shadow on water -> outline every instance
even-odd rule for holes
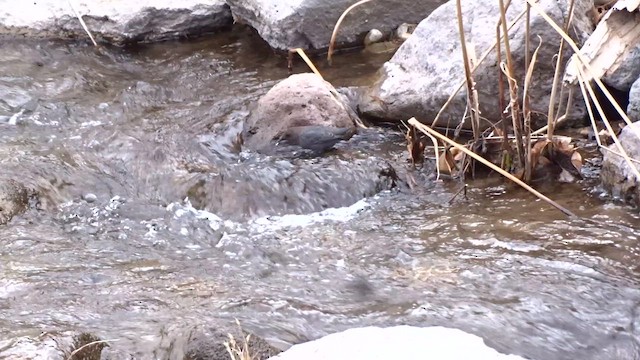
[[[40,204],[0,229],[0,339],[60,330],[90,331],[105,339],[121,339],[113,345],[143,359],[162,351],[173,352],[194,326],[237,317],[245,327],[281,346],[354,326],[403,324],[453,326],[482,336],[497,349],[539,359],[621,359],[638,352],[640,290],[638,286],[638,215],[629,209],[600,200],[593,190],[593,183],[553,186],[544,190],[583,218],[571,221],[525,193],[497,180],[476,181],[466,196],[449,203],[459,184],[428,181],[418,189],[386,191],[346,208],[306,216],[292,215],[235,219],[199,210],[203,205],[183,201],[201,173],[251,175],[244,158],[233,151],[232,142],[251,103],[287,74],[285,59],[270,52],[251,34],[241,31],[186,43],[166,43],[135,48],[96,50],[85,45],[50,42],[3,42],[0,46],[0,161],[4,177],[17,179],[42,193]],[[292,162],[269,159],[252,159],[278,174],[294,166],[316,173],[376,157],[403,166],[403,136],[383,129],[368,131],[323,160]],[[341,56],[333,69],[324,69],[326,77],[337,85],[362,85],[385,59],[355,53]],[[225,201],[251,202],[251,191],[231,196]],[[295,71],[306,71],[299,63]]]

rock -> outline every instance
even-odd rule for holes
[[[44,333],[36,337],[29,337],[25,336],[0,342],[0,358],[10,360],[16,359],[45,360],[66,360],[70,359],[101,360],[101,351],[107,345],[103,342],[99,342],[100,338],[88,333],[56,332],[58,333]],[[73,357],[70,355],[76,351]]]
[[[372,359],[385,360],[408,359],[459,360],[524,360],[524,358],[514,355],[504,355],[485,345],[482,338],[456,329],[440,327],[430,327],[422,328],[407,326],[397,326],[388,328],[370,327],[350,329],[340,333],[331,334],[320,339],[296,345],[272,359],[277,360],[296,360],[300,359],[311,360],[331,359],[336,360],[367,360]]]
[[[456,18],[455,1],[450,1],[437,9],[426,19],[421,22],[410,37],[400,48],[390,61],[385,63],[374,86],[364,92],[360,100],[359,109],[362,115],[375,119],[401,121],[414,116],[422,122],[430,124],[446,101],[464,78],[464,72]],[[560,38],[546,22],[532,10],[531,25],[531,52],[539,43],[538,35],[543,38],[535,68],[530,93],[532,111],[547,114],[549,97],[554,71],[555,58]],[[495,27],[499,17],[498,2],[491,0],[463,1],[463,12],[467,42],[472,42],[478,57],[496,41]],[[499,68],[495,51],[487,58],[476,72],[475,79],[479,97],[481,116],[494,122],[500,119],[500,110],[498,98],[498,85]],[[524,71],[525,25],[523,20],[510,31],[510,42],[521,95]],[[466,108],[466,91],[462,90],[442,115],[439,125],[453,127],[460,123]],[[585,14],[594,4],[588,0],[577,0],[573,26],[581,36],[591,31],[591,19]],[[539,5],[558,23],[562,23],[568,12],[566,1],[542,0]],[[587,113],[577,90],[571,118],[580,119]],[[523,10],[524,2],[512,2],[507,15],[508,19],[512,19]]]
[[[376,29],[371,29],[367,34],[365,37],[364,41],[364,45],[367,46],[371,44],[381,42],[384,36],[384,35],[380,30]]]
[[[629,97],[628,99],[629,103],[626,112],[631,121],[636,121],[640,120],[640,78],[634,82],[630,89],[629,93]]]
[[[224,219],[239,221],[266,216],[290,214],[307,214],[330,208],[349,206],[364,198],[392,188],[396,185],[397,178],[394,169],[385,161],[373,158],[341,160],[336,157],[330,157],[307,160],[296,159],[291,161],[271,157],[255,159],[231,166],[221,168],[210,174],[198,174],[190,180],[190,186],[183,197],[188,197],[195,208],[203,209],[216,214]]]
[[[256,29],[262,38],[268,42],[271,47],[282,50],[300,47],[306,49],[327,49],[334,26],[343,11],[353,4],[352,0],[327,1],[323,0],[300,0],[296,1],[278,0],[228,0],[234,17],[238,21],[246,23]],[[364,36],[367,32],[374,28],[386,33],[390,33],[401,24],[407,22],[418,22],[424,18],[443,1],[437,0],[414,1],[410,0],[389,0],[369,2],[353,9],[344,20],[340,28],[337,39],[337,45],[361,44]]]
[[[640,205],[640,180],[634,175],[629,166],[623,158],[609,151],[605,151],[602,165],[601,176],[603,186],[615,197],[620,198],[625,201],[636,205]],[[640,122],[634,122],[633,124],[624,128],[619,136],[620,141],[627,154],[633,159],[640,159]],[[617,152],[615,144],[612,144],[609,148]],[[640,168],[636,165],[639,170]]]
[[[349,106],[330,84],[315,74],[307,73],[293,75],[277,84],[265,95],[258,101],[244,125],[243,133],[244,145],[253,150],[260,152],[269,152],[277,139],[285,137],[296,137],[297,131],[288,129],[312,126],[324,126],[346,130],[355,129],[354,120],[356,116]],[[297,136],[298,141],[314,141],[312,135],[323,135],[332,130],[308,132],[305,137]],[[341,139],[349,139],[345,135]],[[297,143],[305,148],[305,144]]]
[[[0,179],[0,225],[6,224],[8,222],[15,216],[22,213],[27,209],[29,202],[29,192],[25,186],[13,180]]]
[[[192,334],[187,345],[184,360],[227,360],[231,358],[225,347],[224,343],[230,341],[229,334],[231,334],[239,350],[244,349],[245,341],[253,360],[265,360],[281,352],[281,350],[275,348],[263,339],[253,334],[248,333],[234,326],[227,328],[215,328],[201,329]]]
[[[163,40],[214,31],[231,25],[232,19],[230,11],[224,0],[214,0],[210,1],[196,0],[171,1],[167,0],[141,0],[137,1],[117,0],[70,0],[72,1],[47,0],[23,1],[0,0],[0,35],[25,35],[31,37],[77,37],[86,38],[87,36],[69,3],[81,14],[89,29],[97,39],[115,43]]]

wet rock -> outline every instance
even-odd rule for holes
[[[10,339],[0,343],[0,358],[5,359],[54,360],[100,360],[102,349],[107,345],[94,335],[87,333],[58,332],[60,333],[44,333],[35,337],[22,337]]]
[[[640,78],[634,82],[629,92],[629,103],[626,111],[627,115],[632,121],[636,121],[640,120]]]
[[[306,214],[330,208],[348,206],[364,198],[394,187],[396,180],[395,170],[387,162],[374,158],[342,160],[336,157],[327,157],[308,160],[298,159],[293,161],[270,158],[261,158],[221,169],[215,174],[200,174],[192,180],[193,185],[188,189],[186,195],[191,201],[194,207],[212,212],[225,219],[236,220],[243,220],[265,216],[289,214]]]
[[[281,354],[272,359],[277,360],[296,360],[300,359],[311,360],[321,359],[344,360],[365,360],[372,359],[387,360],[421,358],[444,360],[465,360],[469,359],[484,360],[525,360],[520,356],[502,354],[484,344],[483,338],[455,329],[440,327],[430,327],[422,328],[407,326],[397,326],[386,328],[371,327],[350,329],[340,333],[332,334],[316,340],[294,346]]]
[[[374,119],[395,120],[405,120],[413,116],[425,123],[431,123],[442,106],[464,78],[464,72],[456,16],[455,1],[450,1],[436,10],[426,19],[421,22],[410,37],[384,66],[375,85],[363,94],[360,100],[359,111],[364,115]],[[554,72],[555,58],[560,38],[543,19],[532,12],[531,25],[531,42],[532,52],[539,43],[538,35],[543,39],[533,75],[534,80],[530,88],[532,111],[547,114],[550,90]],[[492,45],[496,40],[495,28],[499,15],[498,2],[489,0],[463,2],[463,12],[467,41],[472,43],[478,56]],[[501,110],[498,100],[498,77],[500,71],[495,51],[483,63],[475,74],[476,87],[478,91],[481,115],[491,121],[499,121]],[[511,31],[510,44],[517,73],[518,86],[522,89],[524,74],[525,23],[521,21]],[[453,127],[459,124],[465,113],[467,98],[463,89],[443,113],[439,125]],[[587,0],[578,0],[576,4],[574,26],[579,40],[589,34],[592,28],[591,20],[586,14],[594,3]],[[568,2],[545,0],[539,4],[556,22],[562,24],[568,13]],[[581,119],[585,113],[584,105],[577,90],[571,119]],[[513,2],[507,14],[508,19],[512,19],[524,9],[523,2]]]
[[[18,1],[5,1],[0,12],[0,34],[33,36],[34,37],[77,37],[86,38],[87,36],[69,3],[80,13],[93,35],[105,41],[118,43],[134,41],[156,41],[213,31],[230,25],[232,21],[230,10],[223,0],[206,1],[198,0],[171,1],[163,0],[145,0],[137,1],[115,0],[100,0],[96,1],[78,0],[69,2],[55,0]]]
[[[215,328],[201,329],[193,333],[186,347],[186,354],[183,360],[227,360],[231,358],[224,344],[230,341],[229,333],[231,334],[238,350],[242,350],[246,346],[249,350],[253,360],[265,360],[281,352],[281,350],[277,349],[261,338],[236,327],[231,326],[227,328]]]
[[[602,165],[601,176],[603,186],[615,197],[621,198],[625,201],[636,205],[640,205],[640,180],[634,175],[629,166],[623,158],[609,151],[605,151]],[[627,154],[633,159],[640,159],[640,122],[636,122],[631,125],[624,128],[619,136],[620,141]],[[612,144],[609,148],[617,152],[615,144]]]
[[[13,217],[22,213],[27,209],[29,201],[29,192],[25,186],[13,180],[0,179],[0,226],[10,221]]]
[[[228,0],[235,19],[248,24],[257,30],[261,37],[267,41],[273,48],[283,50],[300,47],[307,49],[323,49],[328,47],[332,32],[335,24],[342,12],[355,2],[350,0],[331,1],[319,0],[302,0],[293,2],[285,0],[276,1],[272,0]],[[341,26],[337,39],[337,45],[356,44],[361,44],[365,34],[374,28],[386,33],[390,33],[401,24],[407,22],[419,22],[444,1],[438,0],[421,1],[403,0],[372,1],[353,9],[347,16]]]
[[[331,85],[315,74],[308,73],[293,75],[279,83],[258,101],[244,125],[243,136],[245,147],[260,152],[270,152],[273,146],[277,140],[288,139],[292,145],[321,150],[334,145],[333,139],[347,140],[355,131],[354,118],[356,116],[342,96],[337,94]],[[323,131],[321,127],[329,127]]]

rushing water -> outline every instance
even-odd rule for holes
[[[112,345],[143,359],[179,340],[194,326],[222,319],[239,318],[244,327],[278,344],[289,344],[355,326],[404,324],[453,326],[481,336],[499,350],[538,359],[631,359],[640,352],[639,217],[633,210],[599,199],[593,179],[581,183],[544,185],[542,190],[581,216],[573,220],[499,179],[471,182],[467,196],[450,200],[461,185],[435,181],[429,169],[413,175],[427,179],[414,189],[385,192],[345,208],[304,216],[285,216],[232,221],[194,208],[187,200],[185,167],[220,168],[238,166],[239,156],[233,150],[232,140],[249,105],[287,74],[285,59],[274,55],[250,34],[239,31],[189,43],[167,43],[132,49],[94,49],[81,44],[11,41],[0,43],[0,164],[4,174],[41,191],[40,203],[0,229],[0,340],[60,330],[89,331],[105,339],[120,339]],[[339,57],[334,68],[321,70],[336,85],[365,84],[385,57],[353,54]],[[403,165],[403,137],[390,130],[372,130],[357,150]],[[310,162],[310,167],[327,164]]]

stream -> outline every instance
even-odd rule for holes
[[[253,156],[234,151],[234,138],[251,104],[287,74],[286,59],[271,52],[254,34],[241,29],[203,39],[97,50],[87,44],[50,41],[6,40],[0,43],[0,166],[4,175],[40,190],[39,202],[0,228],[0,341],[52,331],[88,331],[104,339],[119,339],[111,345],[140,359],[179,358],[177,346],[195,326],[223,319],[238,319],[244,328],[282,347],[345,329],[370,325],[451,326],[478,335],[500,351],[540,360],[588,359],[599,360],[640,359],[640,217],[636,210],[611,202],[597,188],[597,170],[576,184],[542,184],[539,189],[580,216],[573,220],[512,185],[495,178],[470,181],[467,194],[450,201],[461,185],[454,181],[437,181],[430,166],[414,171],[420,186],[385,191],[345,207],[306,214],[236,218],[203,210],[202,201],[189,197],[196,173],[242,167]],[[331,160],[368,156],[407,167],[404,135],[393,129],[369,129],[321,161],[307,160],[304,167],[319,170],[334,166]],[[335,86],[365,85],[390,54],[373,55],[355,52],[335,57],[333,68],[321,65],[319,70]],[[225,198],[229,207],[252,199],[250,191]],[[307,71],[302,61],[296,61],[294,72]],[[257,158],[261,164],[280,159]]]

